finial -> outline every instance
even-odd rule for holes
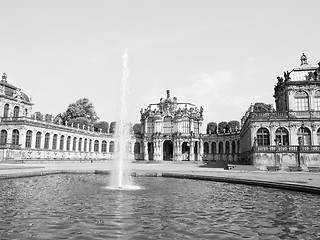
[[[307,60],[307,58],[305,54],[303,53],[300,59],[301,61],[301,66],[304,65],[308,65]]]
[[[3,82],[7,82],[7,74],[4,72],[2,76],[2,80]]]

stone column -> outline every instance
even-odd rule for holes
[[[190,161],[194,161],[194,144],[195,144],[193,140],[190,140],[190,150],[189,159]]]
[[[144,160],[148,161],[149,160],[148,151],[148,143],[149,142],[145,141],[143,143],[144,152],[143,150],[144,158]]]
[[[202,161],[202,159],[204,152],[203,140],[201,139],[199,139],[199,154],[198,161]]]
[[[26,146],[25,147],[26,139],[26,129],[21,129],[19,130],[20,134],[19,139],[19,144],[21,145],[21,149],[25,150]]]

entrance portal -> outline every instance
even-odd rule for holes
[[[149,160],[154,160],[153,156],[154,152],[154,149],[153,142],[148,142],[148,152]]]
[[[163,160],[173,160],[173,145],[172,141],[168,140],[166,140],[165,142],[164,140],[163,147]]]

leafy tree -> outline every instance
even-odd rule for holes
[[[218,131],[221,133],[227,130],[226,129],[226,128],[228,124],[226,121],[223,121],[219,123],[218,126]]]
[[[107,133],[108,133],[109,125],[109,123],[105,121],[99,121],[101,122],[97,122],[93,124],[94,130],[95,131],[100,131],[101,128],[102,132]]]
[[[231,120],[233,121],[229,121],[226,127],[226,131],[230,132],[231,131],[237,131],[235,130],[240,129],[240,125],[239,121],[235,120]]]
[[[270,112],[274,110],[271,104],[267,104],[260,102],[258,102],[254,104],[254,112]]]
[[[209,122],[207,125],[207,128],[206,131],[208,135],[211,131],[211,133],[215,133],[217,129],[217,123],[213,122]]]
[[[40,121],[43,121],[44,116],[43,115],[40,111],[38,111],[31,115],[32,119],[33,118]]]
[[[62,114],[62,118],[64,122],[73,119],[80,118],[84,118],[88,119],[91,124],[92,124],[97,121],[98,117],[96,112],[95,112],[93,104],[87,98],[83,98],[78,100],[74,103],[71,103],[68,107],[65,113],[66,114]]]
[[[133,125],[133,130],[134,134],[139,134],[137,135],[141,134],[141,124],[139,123],[137,123]]]
[[[60,124],[58,123],[63,124],[65,123],[63,119],[63,117],[61,113],[59,113],[55,118],[54,116],[53,122],[57,124]]]
[[[109,132],[110,133],[114,134],[116,130],[116,122],[114,121],[110,123]]]
[[[46,122],[51,122],[54,118],[55,117],[51,114],[45,114],[44,119]]]

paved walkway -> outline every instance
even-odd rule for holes
[[[201,163],[183,163],[167,162],[165,163],[132,163],[132,172],[136,172],[140,174],[146,173],[163,174],[167,174],[185,176],[201,176],[210,177],[212,181],[227,179],[229,182],[235,180],[240,183],[244,180],[248,182],[268,182],[274,184],[284,184],[292,186],[302,187],[309,188],[307,187],[316,188],[320,195],[320,173],[302,172],[285,172],[281,171],[277,172],[259,171],[252,171],[226,170],[214,168],[203,168]],[[57,163],[35,164],[8,164],[0,163],[0,178],[8,178],[18,176],[28,176],[35,174],[47,173],[64,171],[75,172],[83,172],[108,171],[112,169],[112,162],[96,162],[94,163]]]

